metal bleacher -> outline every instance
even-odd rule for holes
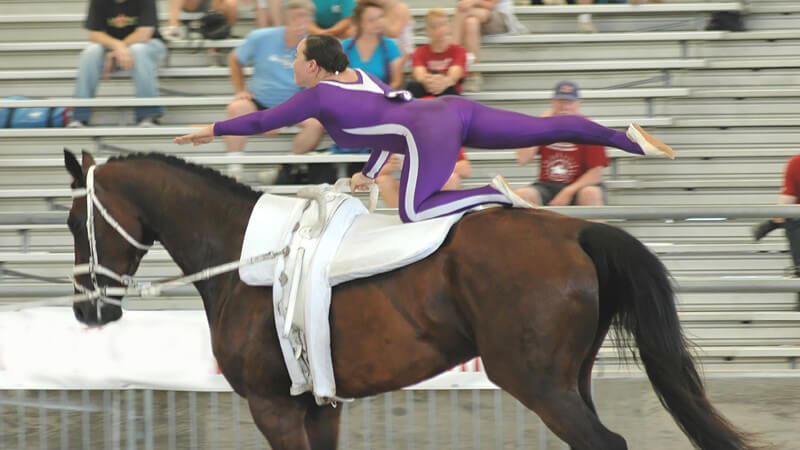
[[[584,88],[583,113],[609,126],[622,128],[636,120],[676,148],[679,158],[673,161],[635,159],[610,149],[611,165],[606,173],[610,205],[624,207],[667,206],[751,206],[775,203],[786,159],[798,152],[800,133],[800,2],[785,0],[755,0],[743,2],[683,1],[646,5],[520,6],[516,12],[530,34],[485,38],[482,62],[471,69],[484,73],[484,92],[467,95],[486,104],[536,115],[546,110],[552,84],[561,79],[574,79]],[[95,106],[93,126],[80,129],[0,129],[0,303],[27,301],[34,297],[69,293],[69,285],[22,277],[18,272],[59,279],[67,277],[72,265],[72,239],[65,225],[56,222],[69,202],[68,181],[60,151],[64,148],[91,150],[101,159],[122,150],[167,152],[221,169],[231,161],[220,142],[191,150],[171,144],[171,137],[186,132],[190,125],[220,120],[232,93],[226,67],[209,67],[203,48],[233,49],[240,39],[210,42],[188,40],[170,43],[169,64],[161,70],[160,83],[170,94],[156,99],[134,99],[130,80],[118,76],[102,83],[96,99],[72,100],[78,54],[87,42],[82,26],[87,2],[72,0],[59,2],[57,11],[46,0],[2,0],[0,11],[0,96],[27,95],[28,101],[0,100],[0,108],[30,106]],[[687,331],[700,346],[706,370],[794,371],[800,352],[800,312],[796,312],[796,280],[785,280],[785,268],[790,264],[785,241],[778,232],[756,245],[750,239],[750,226],[761,219],[706,218],[694,220],[662,218],[611,220],[643,240],[669,266],[680,287],[680,314]],[[288,129],[273,138],[251,138],[246,154],[239,159],[249,174],[281,164],[362,161],[364,156],[316,155],[286,156],[294,130]],[[496,173],[504,173],[516,186],[531,182],[537,171],[536,164],[518,167],[514,151],[468,150],[474,172],[467,185],[482,185]],[[703,31],[710,13],[717,11],[741,11],[745,16],[746,32]],[[157,248],[145,258],[139,273],[148,278],[179,274],[163,249]],[[132,106],[154,104],[167,106],[162,127],[138,128],[132,125]],[[189,289],[179,295],[131,303],[134,308],[199,308],[200,302]],[[575,15],[590,11],[599,34],[575,34]],[[427,7],[453,5],[443,0],[410,2],[419,29]],[[234,32],[241,37],[253,27],[252,14],[245,10]],[[702,289],[703,280],[726,280],[731,286],[715,290]],[[601,360],[613,364],[617,357],[610,346],[601,350]],[[263,187],[279,194],[293,194],[297,186]],[[166,13],[165,2],[159,2],[159,12]]]

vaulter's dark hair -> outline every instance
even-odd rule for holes
[[[314,60],[319,67],[331,73],[342,72],[349,66],[349,60],[343,49],[339,40],[333,37],[325,35],[311,35],[306,38],[306,43],[304,53],[306,60]]]

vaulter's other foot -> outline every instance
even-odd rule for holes
[[[675,154],[673,149],[658,139],[648,133],[638,124],[631,124],[626,133],[627,137],[632,141],[638,144],[643,150],[645,156],[663,157],[671,159],[675,159]]]
[[[521,208],[536,208],[536,206],[530,203],[517,194],[502,175],[497,175],[491,180],[490,186],[497,190],[510,200],[512,207]]]

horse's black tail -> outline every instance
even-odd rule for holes
[[[680,324],[676,309],[670,275],[663,263],[638,240],[623,230],[605,224],[590,224],[580,232],[579,243],[595,264],[598,278],[601,314],[605,311],[611,315],[621,353],[633,348],[630,337],[633,337],[648,376],[659,399],[691,441],[701,449],[751,449],[749,437],[732,426],[709,402],[701,379],[696,369]]]

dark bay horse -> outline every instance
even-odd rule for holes
[[[332,349],[338,396],[365,397],[417,383],[478,355],[482,357],[488,377],[540,416],[547,426],[574,449],[625,449],[626,441],[600,424],[590,394],[590,378],[596,354],[612,324],[624,346],[636,345],[657,396],[696,447],[715,450],[752,448],[747,436],[734,428],[709,403],[679,323],[670,278],[663,264],[636,239],[616,228],[541,211],[495,208],[468,214],[454,226],[442,247],[424,260],[392,272],[349,282],[334,288],[330,314]],[[238,259],[249,215],[260,193],[208,169],[169,156],[149,154],[115,158],[96,168],[95,188],[97,197],[120,226],[141,243],[160,241],[185,274]],[[246,398],[256,423],[274,449],[336,449],[341,408],[317,407],[310,395],[289,396],[290,381],[278,343],[270,288],[246,286],[235,271],[194,284],[201,295],[211,332],[213,352],[226,379],[237,393]],[[95,213],[97,256],[101,264],[120,274],[135,274],[144,251],[131,246],[100,215]],[[86,201],[75,199],[67,221],[75,237],[75,264],[87,263]],[[87,301],[74,304],[75,315],[83,324],[100,325],[120,318],[121,307],[105,303],[100,311]],[[65,149],[65,163],[75,188],[85,187],[87,170],[95,161],[85,152],[81,163]],[[110,278],[97,275],[100,285],[119,285]],[[91,286],[88,275],[76,277],[83,286]]]

